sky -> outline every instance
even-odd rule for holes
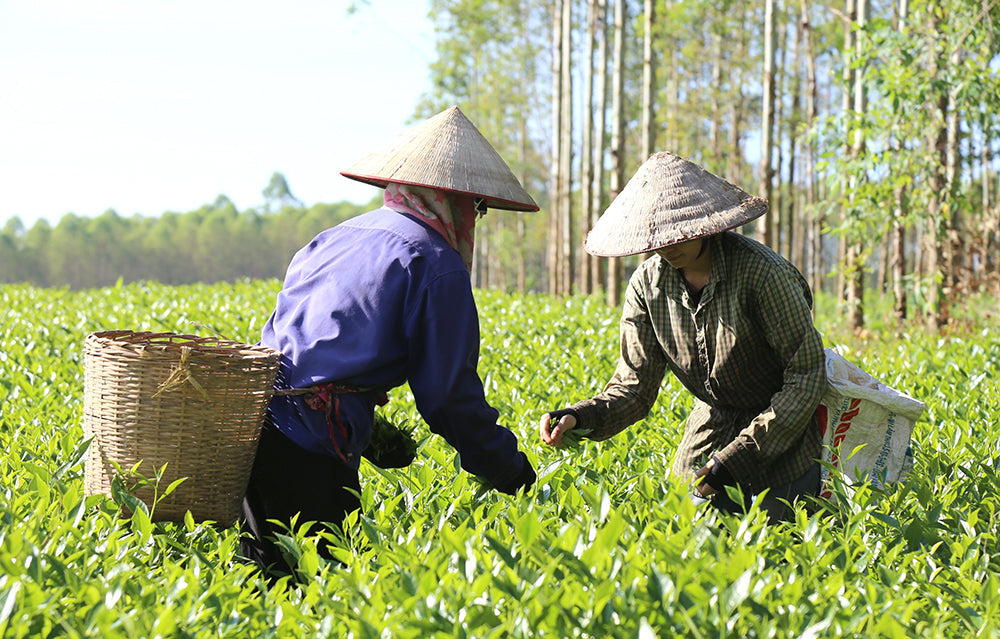
[[[29,227],[42,217],[54,224],[67,213],[91,217],[113,209],[123,216],[194,210],[224,194],[241,210],[262,204],[262,192],[276,170],[284,175],[292,193],[308,206],[320,202],[367,202],[379,191],[343,177],[338,172],[407,129],[421,95],[429,90],[428,69],[435,55],[427,0],[373,0],[351,15],[348,0],[169,0],[0,0],[0,226],[16,214]]]

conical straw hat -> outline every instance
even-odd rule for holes
[[[647,252],[732,229],[763,215],[768,209],[767,201],[747,193],[690,161],[670,153],[660,152],[652,155],[637,171],[599,219],[586,238],[585,249],[595,256],[616,257]]]
[[[457,107],[453,106],[411,129],[386,147],[369,155],[341,173],[346,177],[383,188],[390,182],[436,188],[485,198],[490,208],[520,211],[536,211],[540,209],[527,193],[501,157],[474,125]]]

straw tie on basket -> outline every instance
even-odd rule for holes
[[[165,392],[176,389],[186,383],[190,383],[207,401],[208,394],[197,380],[193,376],[190,371],[189,360],[190,355],[193,349],[189,346],[181,346],[181,355],[179,363],[173,367],[166,380],[162,383],[157,391],[153,396],[154,398]]]

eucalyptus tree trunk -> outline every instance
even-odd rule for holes
[[[923,236],[923,252],[925,256],[926,284],[924,295],[928,310],[925,323],[930,330],[938,331],[946,319],[946,311],[939,279],[943,282],[947,275],[941,272],[945,262],[942,243],[948,239],[939,226],[938,221],[942,208],[942,197],[946,182],[944,171],[943,155],[946,148],[946,125],[930,130],[927,141],[932,151],[937,151],[943,162],[932,169],[929,185],[931,192],[928,204]],[[947,112],[947,96],[940,96],[935,108],[942,114]]]
[[[560,213],[562,218],[560,225],[562,247],[561,252],[560,295],[572,295],[574,286],[574,251],[575,253],[571,188],[572,184],[572,146],[573,138],[572,95],[572,0],[564,0],[562,8],[562,25],[561,29],[562,41],[561,51],[562,57],[561,65],[562,79],[559,99],[561,107],[560,123],[561,127],[560,138]]]
[[[851,137],[850,116],[852,104],[853,90],[851,63],[845,63],[842,73],[843,86],[841,111],[844,124],[843,151],[844,158],[850,156],[852,143]],[[848,239],[846,233],[840,233],[838,240],[837,262],[841,266],[837,270],[836,294],[839,312],[843,312],[843,307],[847,300],[847,290],[846,281],[848,269]],[[854,53],[856,46],[856,34],[854,30],[857,14],[855,0],[846,0],[846,18],[844,26],[844,49],[845,57],[848,61],[853,60]],[[847,212],[842,212],[841,217],[845,216]]]
[[[549,221],[547,242],[548,292],[554,296],[560,292],[561,234],[560,224],[562,220],[561,209],[561,150],[562,116],[561,101],[563,76],[561,67],[562,61],[562,4],[572,0],[556,0],[554,4],[552,39],[552,129],[550,175]]]
[[[806,205],[805,210],[808,221],[806,225],[809,249],[807,277],[811,277],[813,292],[822,291],[822,274],[821,227],[822,221],[816,210],[817,195],[815,174],[816,156],[816,146],[811,137],[806,141],[805,156],[805,193]],[[817,119],[817,86],[815,53],[812,38],[812,25],[809,0],[801,0],[801,16],[805,57],[807,90],[806,91],[806,122],[807,130],[812,131]]]
[[[948,88],[948,112],[946,125],[947,137],[945,153],[945,171],[946,181],[945,192],[950,203],[949,214],[943,220],[946,226],[944,230],[944,251],[945,259],[942,268],[945,286],[943,294],[950,304],[966,291],[965,275],[966,271],[962,258],[966,254],[963,237],[960,228],[960,207],[956,205],[961,158],[959,149],[961,135],[957,102],[959,88],[952,82]],[[949,57],[949,67],[956,70],[962,62],[960,52],[956,46]]]
[[[644,0],[644,30],[642,95],[641,153],[640,160],[644,161],[653,153],[655,144],[654,117],[654,100],[656,81],[653,40],[654,39],[655,5],[654,0]],[[651,252],[642,255],[640,259],[644,260],[652,256]]]
[[[897,323],[907,318],[908,311],[908,303],[905,285],[906,265],[906,233],[902,221],[906,217],[908,209],[907,189],[901,185],[894,190],[894,197],[893,226],[891,234],[891,255],[890,266],[892,273],[893,315]]]
[[[680,154],[680,106],[680,79],[677,46],[671,46],[677,38],[671,34],[667,39],[665,67],[667,72],[665,81],[666,89],[665,102],[666,124],[666,138],[664,142],[664,150],[674,153]],[[668,14],[671,10],[674,0],[665,0],[665,7]]]
[[[948,238],[939,232],[939,221],[942,208],[942,195],[947,182],[945,172],[947,161],[947,128],[949,101],[947,89],[936,87],[931,97],[929,107],[937,112],[934,120],[940,124],[928,128],[927,135],[928,155],[938,158],[931,170],[929,182],[930,195],[926,212],[922,252],[925,258],[926,277],[925,306],[928,310],[925,319],[928,330],[938,331],[946,317],[939,281],[945,281],[947,274],[939,271],[944,264],[943,243]],[[942,79],[945,70],[941,68],[942,57],[931,45],[928,49],[929,58],[928,71],[932,79]],[[934,43],[940,33],[940,17],[930,11],[929,39]]]
[[[491,237],[490,246],[494,249],[489,252],[485,282],[487,288],[502,290],[506,288],[506,278],[502,254],[503,248],[500,240],[503,236],[506,224],[510,217],[505,215],[494,216],[493,225],[489,232]]]
[[[860,329],[864,324],[864,308],[863,304],[864,284],[864,272],[863,253],[860,249],[860,237],[854,234],[854,238],[849,244],[846,258],[847,282],[848,324],[852,329]],[[851,157],[856,160],[865,153],[866,142],[861,125],[861,120],[867,109],[867,96],[864,77],[864,65],[859,63],[864,55],[861,39],[856,37],[854,41],[856,59],[852,87],[853,106],[855,126],[851,143]],[[856,17],[858,28],[863,30],[867,21],[868,7],[867,0],[857,0]],[[849,181],[849,200],[853,206],[860,179],[856,174],[852,174]]]
[[[981,279],[987,274],[991,257],[991,243],[993,231],[991,225],[993,208],[990,199],[991,195],[990,188],[991,177],[990,162],[990,141],[984,124],[983,129],[983,139],[980,151],[981,181],[981,192],[982,202],[980,215],[982,220],[981,233],[981,240],[983,260],[981,266],[982,271]]]
[[[653,41],[653,37],[655,4],[654,0],[644,0],[644,22],[643,67],[642,94],[642,117],[641,160],[645,161],[652,153],[655,145],[653,99],[656,81]]]
[[[779,45],[777,34],[784,34],[783,25],[776,14],[775,23],[775,52],[776,64],[773,82],[775,94],[773,122],[774,132],[772,136],[773,160],[774,172],[772,178],[771,235],[774,251],[789,259],[788,238],[784,233],[787,221],[785,208],[787,200],[783,180],[785,161],[783,140],[785,126],[788,122],[783,109],[784,101],[779,97],[786,95],[787,61],[787,47],[783,42]]]
[[[525,214],[518,214],[516,220],[516,239],[517,243],[516,252],[517,259],[516,268],[516,290],[522,294],[527,293],[527,251],[525,247],[526,229]],[[519,152],[520,166],[527,167],[527,147],[528,143],[527,118],[521,118],[519,122],[520,132],[519,143]],[[520,178],[522,184],[527,184],[527,179],[523,169]]]
[[[596,0],[596,36],[598,40],[597,82],[595,102],[596,106],[596,115],[592,162],[593,172],[592,204],[590,210],[589,228],[593,228],[602,212],[605,198],[604,179],[605,173],[604,160],[607,147],[606,126],[608,71],[608,27],[607,0]],[[601,288],[606,264],[602,258],[587,254],[587,258],[590,266],[590,276],[595,292]]]
[[[1000,304],[1000,276],[995,277],[1000,269],[1000,221],[1000,203],[994,204],[992,201],[991,184],[993,177],[990,167],[991,153],[991,139],[987,131],[986,122],[982,125],[983,133],[983,141],[981,150],[982,206],[982,279],[988,282],[993,278],[996,282],[997,288],[995,294]]]
[[[772,141],[774,122],[774,106],[775,94],[774,83],[776,38],[775,27],[775,0],[765,0],[763,95],[762,106],[761,145],[759,171],[759,195],[770,203],[772,192],[772,183],[774,171],[771,163]],[[758,240],[769,246],[773,245],[771,222],[773,213],[769,211],[758,219]]]
[[[527,233],[527,228],[525,216],[531,214],[517,214],[515,228],[515,234],[517,245],[515,250],[516,258],[516,290],[523,295],[527,290],[527,264],[528,252],[525,241]],[[521,170],[520,180],[522,184],[528,184],[528,151],[529,145],[528,116],[518,118],[518,157]],[[528,61],[528,56],[522,57],[521,80],[526,86],[532,82],[532,62]],[[522,51],[531,51],[531,36],[526,28],[518,30]],[[526,2],[518,2],[519,22],[522,26],[528,22],[530,10]]]
[[[890,213],[885,219],[881,235],[882,243],[881,249],[878,258],[878,270],[876,276],[875,287],[880,295],[885,295],[888,291],[890,276],[890,258],[892,247],[892,228],[894,213]]]
[[[724,52],[723,37],[719,30],[713,30],[711,37],[712,58],[711,79],[711,111],[710,134],[710,145],[713,162],[713,170],[719,171],[721,175],[724,170],[724,153],[722,145],[722,109],[720,101],[721,89],[723,85],[722,72],[724,61]],[[716,14],[716,19],[722,17]]]
[[[487,265],[490,252],[490,232],[485,229],[480,229],[476,236],[476,241],[473,248],[473,254],[472,269],[470,275],[472,289],[485,288]]]
[[[906,268],[906,228],[904,222],[908,215],[907,187],[901,184],[894,189],[894,203],[891,236],[891,258],[890,263],[893,297],[893,314],[898,324],[908,316],[908,302],[905,284]],[[897,30],[901,33],[905,34],[907,30],[908,10],[908,0],[899,0],[898,10]],[[900,145],[899,140],[893,140],[892,145],[895,151],[899,151]]]
[[[615,0],[614,27],[614,48],[612,102],[612,133],[611,152],[613,163],[609,187],[609,199],[613,201],[623,188],[625,181],[625,154],[623,93],[625,65],[625,40],[626,0]],[[607,266],[607,292],[609,305],[616,307],[621,304],[621,282],[623,275],[623,266],[620,258],[609,258]]]
[[[585,238],[592,226],[592,213],[594,205],[592,194],[594,175],[593,161],[594,95],[594,48],[598,15],[597,0],[588,0],[587,11],[587,26],[585,33],[583,68],[583,107],[581,111],[582,121],[580,196],[581,209],[580,216],[581,236]],[[579,290],[588,296],[594,292],[594,281],[589,262],[589,254],[581,250],[579,254]]]
[[[745,182],[743,175],[743,151],[742,144],[745,100],[742,89],[744,78],[738,65],[735,69],[735,76],[731,78],[730,86],[729,141],[729,166],[726,177],[735,184],[742,186]],[[736,60],[741,60],[747,55],[748,45],[748,37],[747,30],[743,29],[738,31],[735,44],[736,48],[731,59]],[[748,12],[753,10],[749,3],[743,7]]]
[[[801,110],[803,39],[803,27],[801,21],[796,21],[794,53],[795,64],[792,76],[791,99],[789,122],[788,194],[786,208],[787,225],[784,230],[788,240],[788,257],[799,269],[804,268],[805,256],[804,227],[800,224],[801,211],[799,194],[800,190],[796,188],[799,142],[801,126]]]

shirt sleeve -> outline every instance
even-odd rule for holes
[[[640,289],[641,281],[633,277],[627,290],[620,325],[620,356],[614,374],[602,393],[590,399],[580,402],[572,407],[578,415],[579,428],[590,429],[589,438],[597,440],[607,439],[647,416],[655,401],[666,369],[666,359],[653,329],[646,301]]]
[[[480,340],[478,316],[467,273],[445,274],[431,282],[419,296],[407,319],[406,329],[411,351],[407,377],[418,409],[432,432],[441,435],[459,453],[463,469],[482,478],[498,489],[511,493],[528,473],[524,466],[530,463],[518,450],[516,435],[498,424],[499,413],[487,403],[482,383],[477,371]]]
[[[715,456],[736,479],[741,481],[758,473],[800,442],[807,428],[813,425],[813,415],[821,399],[826,383],[825,363],[822,340],[812,322],[809,295],[803,281],[777,269],[771,269],[756,293],[759,319],[767,344],[785,364],[781,389],[771,397],[770,406],[754,418],[748,426],[739,433],[735,439]]]

